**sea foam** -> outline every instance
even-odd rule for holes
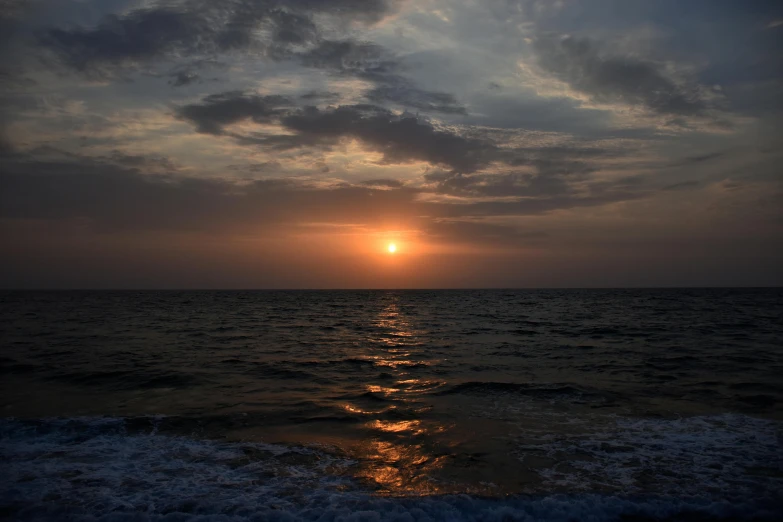
[[[604,520],[656,520],[692,516],[709,519],[774,520],[783,504],[775,500],[735,502],[697,496],[623,496],[592,493],[481,498],[467,495],[380,497],[353,481],[348,473],[353,463],[348,459],[310,448],[254,443],[235,443],[159,434],[155,430],[134,434],[123,418],[26,420],[0,420],[0,456],[5,464],[0,485],[0,510],[14,520],[95,520],[118,521],[168,520],[232,521],[249,520],[411,521]]]

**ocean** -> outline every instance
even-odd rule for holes
[[[783,520],[783,289],[598,289],[588,290],[315,291],[4,291],[0,298],[0,516],[9,520],[225,521],[264,520],[374,521],[497,520]]]

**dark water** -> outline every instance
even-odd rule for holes
[[[197,292],[7,292],[0,294],[0,461],[0,516],[15,519],[101,518],[112,520],[246,520],[522,520],[777,519],[783,512],[783,423],[783,289],[696,290]]]

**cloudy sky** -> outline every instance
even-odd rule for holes
[[[518,287],[783,285],[783,2],[766,0],[0,0],[0,286],[58,288],[263,288]]]

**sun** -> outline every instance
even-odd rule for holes
[[[395,244],[394,243],[390,243],[388,246],[388,251],[390,254],[394,254],[396,252],[397,248]]]

